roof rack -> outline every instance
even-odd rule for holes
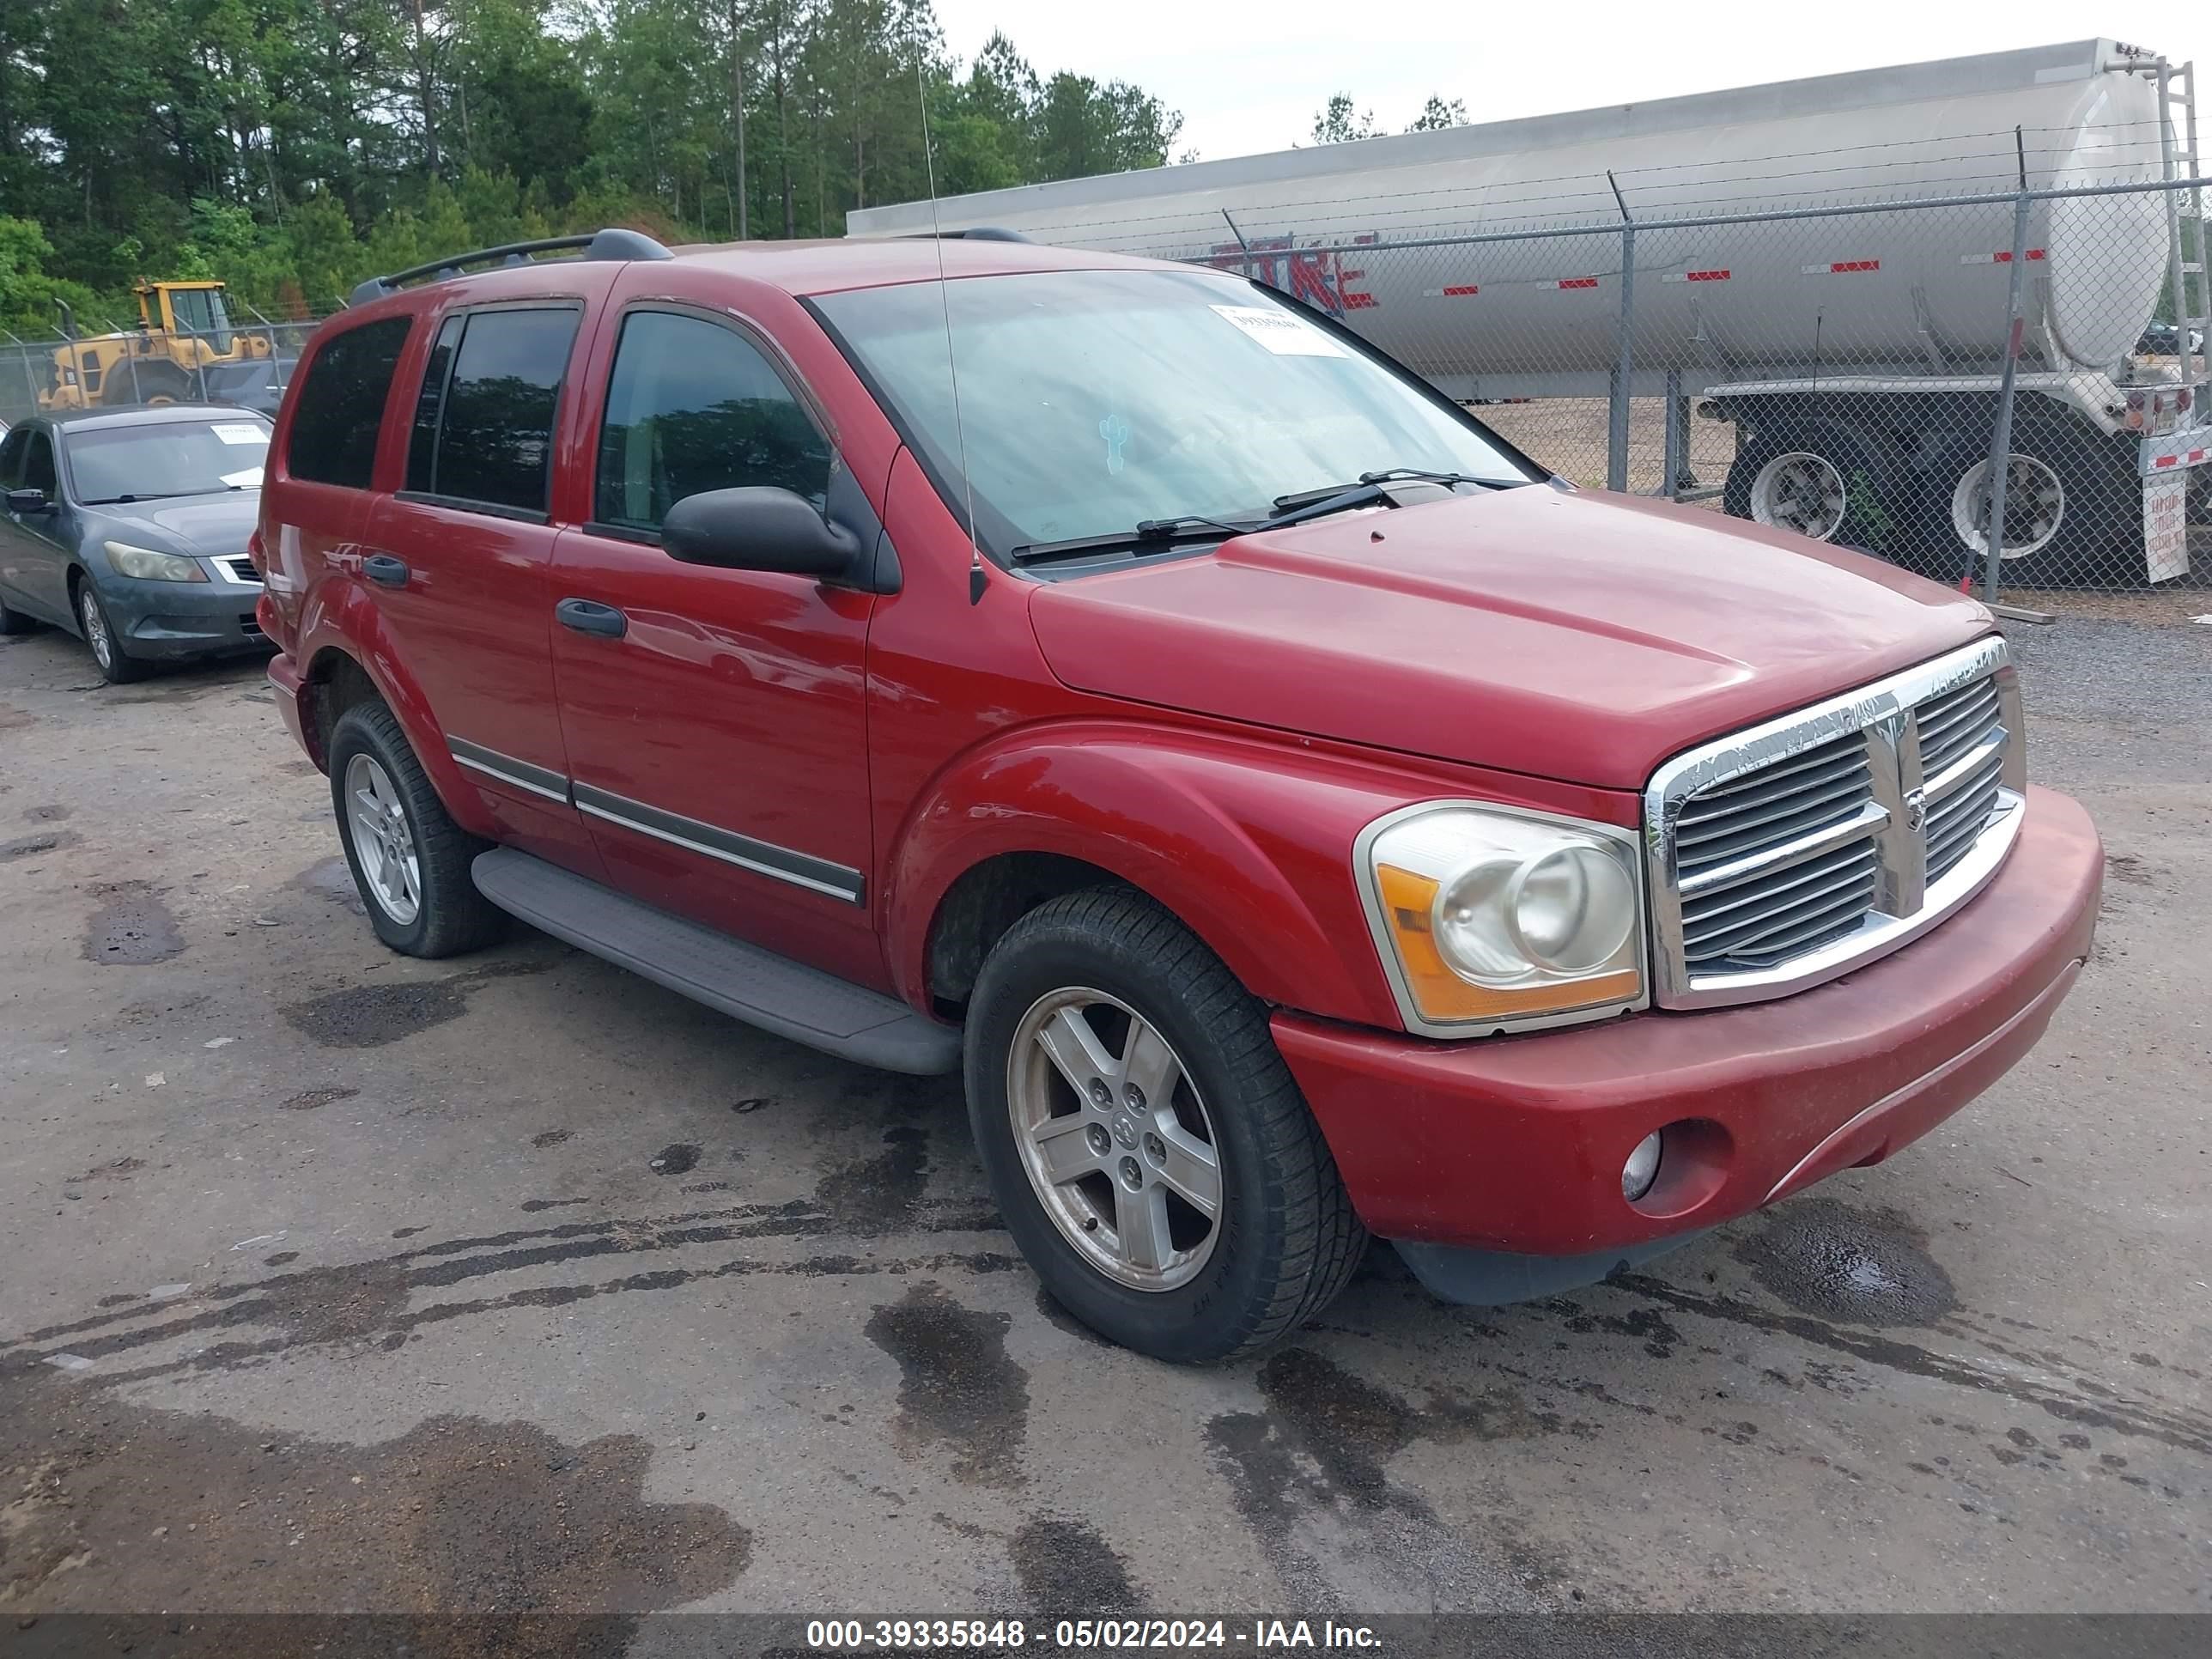
[[[965,228],[909,234],[904,240],[965,240],[1019,243],[1029,243],[1033,240],[1020,233],[1009,228],[986,226]]]
[[[530,264],[532,253],[580,248],[583,260],[619,262],[672,259],[674,256],[668,248],[649,235],[626,228],[607,228],[595,233],[512,243],[447,257],[383,276],[368,278],[357,285],[350,295],[349,305],[364,304],[392,293],[404,283],[426,276],[442,281],[460,276],[464,266],[488,264],[516,266]]]

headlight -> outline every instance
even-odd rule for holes
[[[119,574],[140,579],[171,581],[207,581],[205,571],[195,559],[111,540],[102,544],[111,563]]]
[[[1612,1012],[1643,1001],[1643,920],[1634,837],[1612,826],[1469,803],[1440,802],[1401,810],[1368,827],[1355,853],[1369,919],[1409,1030],[1440,1036],[1468,1036],[1511,1026]]]

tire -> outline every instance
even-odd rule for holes
[[[125,388],[132,389],[135,402],[143,406],[159,406],[197,400],[198,376],[187,374],[172,363],[140,362],[137,368],[135,382],[129,365],[121,366],[102,386],[113,385],[118,392]]]
[[[2013,442],[2014,475],[2008,482],[2007,550],[2000,562],[2000,584],[2038,587],[2100,585],[2129,579],[2142,580],[2141,500],[2137,482],[2120,471],[2101,442],[2045,421],[2021,422]],[[1987,446],[1957,445],[1946,451],[1934,476],[1938,557],[1949,580],[1969,573],[1978,581],[1985,563],[1986,532],[1977,515],[1986,517]]]
[[[1250,1353],[1284,1339],[1332,1302],[1357,1267],[1368,1243],[1322,1134],[1272,1040],[1266,1010],[1187,928],[1150,899],[1127,888],[1103,887],[1066,895],[1030,911],[1004,936],[985,962],[970,1004],[965,1047],[967,1097],[978,1152],[1010,1232],[1053,1297],[1083,1322],[1119,1345],[1168,1362],[1204,1364]],[[1079,1090],[1040,1037],[1046,1027],[1079,1073],[1087,1070],[1061,1015],[1079,1019],[1097,1042],[1091,1091]],[[1206,1190],[1202,1152],[1212,1153],[1212,1218],[1184,1196]],[[1017,1131],[1017,1121],[1068,1124],[1048,1139]],[[1046,1172],[1047,1145],[1057,1167],[1097,1166],[1060,1182]],[[1165,1049],[1147,1042],[1133,1066],[1126,1063],[1140,1024]],[[1132,1071],[1155,1080],[1153,1098],[1131,1097]],[[1146,1216],[1165,1224],[1152,1231],[1171,1248],[1145,1250]]]
[[[74,599],[80,631],[104,680],[112,684],[129,684],[144,678],[151,671],[149,664],[127,655],[90,579],[80,578],[76,584]]]
[[[478,949],[504,932],[505,915],[484,899],[473,884],[470,864],[489,845],[456,826],[437,797],[395,717],[383,702],[374,699],[355,704],[342,715],[331,735],[329,770],[333,803],[344,854],[372,926],[384,944],[404,955],[438,959]],[[384,825],[380,835],[367,827],[374,821]]]
[[[1724,483],[1723,505],[1729,514],[1908,564],[1914,544],[1911,527],[1922,516],[1919,495],[1904,459],[1891,446],[1851,427],[1832,422],[1808,421],[1790,428],[1759,434],[1740,449]]]

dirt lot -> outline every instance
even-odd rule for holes
[[[0,647],[0,1598],[10,1620],[67,1609],[985,1611],[1557,1609],[2212,1611],[2212,1164],[2205,1115],[2212,898],[2212,629],[2081,620],[2022,636],[2036,774],[2092,804],[2112,855],[2098,954],[2042,1048],[1984,1099],[1902,1157],[1704,1239],[1623,1283],[1504,1311],[1454,1311],[1431,1303],[1382,1250],[1327,1319],[1259,1364],[1181,1373],[1098,1345],[1042,1297],[984,1200],[955,1086],[875,1076],[753,1033],[538,936],[447,964],[397,959],[373,940],[338,863],[325,783],[288,745],[256,666],[201,669],[109,690],[73,642],[44,633]]]

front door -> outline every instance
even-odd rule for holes
[[[597,453],[590,522],[560,537],[550,577],[552,651],[570,775],[611,879],[635,896],[865,984],[885,980],[866,906],[872,854],[866,735],[865,645],[872,599],[799,576],[692,566],[672,560],[659,546],[659,522],[673,502],[705,489],[763,485],[790,489],[841,517],[867,514],[807,406],[746,331],[714,314],[659,305],[631,309],[620,320]]]
[[[52,433],[41,427],[21,428],[12,487],[43,490],[49,506],[37,514],[8,511],[0,535],[0,582],[26,602],[23,608],[54,622],[66,620],[74,627],[67,578],[73,550],[66,544],[70,514],[63,501]]]

